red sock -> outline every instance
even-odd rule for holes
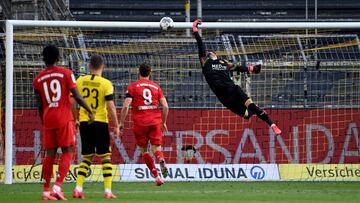
[[[164,156],[162,151],[159,150],[154,153],[157,161],[158,162],[162,159],[164,159]]]
[[[44,180],[45,181],[43,187],[45,192],[46,191],[50,191],[50,183],[53,171],[53,163],[55,158],[51,156],[45,156],[43,159],[42,171]]]
[[[66,152],[61,154],[58,171],[58,174],[55,183],[57,185],[61,187],[64,179],[68,173],[68,172],[70,168],[72,158],[73,154],[72,152]]]
[[[142,157],[147,166],[150,170],[152,174],[156,177],[159,176],[158,172],[155,166],[155,163],[153,159],[149,153],[146,153],[142,155]]]

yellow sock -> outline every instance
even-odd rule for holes
[[[111,189],[112,187],[112,167],[111,160],[109,155],[102,157],[102,168],[104,180],[104,188],[107,189]]]
[[[82,161],[78,169],[77,178],[76,186],[83,188],[83,184],[88,173],[92,160],[90,157],[88,157],[84,156]]]

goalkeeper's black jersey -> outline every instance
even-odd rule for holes
[[[226,102],[227,100],[231,95],[228,95],[232,92],[231,91],[235,85],[233,81],[231,80],[230,75],[230,71],[228,70],[226,62],[220,59],[221,60],[213,60],[209,58],[208,57],[202,68],[202,71],[205,78],[211,89],[215,94],[221,102]]]

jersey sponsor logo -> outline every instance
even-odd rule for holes
[[[227,66],[226,65],[218,64],[212,64],[212,69],[215,70],[226,70],[227,68]]]
[[[60,73],[52,73],[50,74],[46,74],[38,79],[38,82],[40,82],[51,77],[58,77],[63,78],[64,76],[64,74]]]
[[[98,87],[100,86],[100,83],[99,82],[87,81],[83,81],[82,84],[83,86],[87,86]]]
[[[151,87],[157,90],[159,89],[159,88],[152,84],[142,83],[138,84],[137,83],[136,87]]]
[[[159,107],[155,106],[151,105],[152,106],[140,106],[139,105],[138,110],[149,110],[156,109]]]

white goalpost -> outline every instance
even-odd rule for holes
[[[20,20],[6,20],[6,27],[5,51],[6,61],[5,96],[5,161],[4,167],[5,175],[4,184],[13,184],[13,174],[12,170],[13,166],[13,151],[14,127],[13,123],[14,119],[14,28],[39,28],[43,27],[56,28],[95,28],[108,29],[112,28],[119,29],[160,29],[160,22],[104,22],[82,21],[42,21]],[[204,22],[199,28],[207,30],[230,30],[253,29],[331,29],[360,29],[360,22]],[[252,49],[250,41],[257,43],[255,38],[240,37],[234,37],[234,41],[249,40],[248,47],[244,46],[239,46],[239,51],[241,55],[252,54],[258,50]],[[174,30],[184,30],[192,27],[192,23],[174,22],[173,27]],[[282,138],[274,138],[274,143],[279,141],[281,150],[287,149]],[[292,34],[294,38],[284,39],[293,42],[298,42],[302,45],[301,37]],[[200,131],[204,128],[209,128],[210,124],[205,122],[211,121],[201,121]],[[292,128],[289,127],[289,131],[294,134],[300,130],[295,127]],[[359,91],[353,90],[348,90],[354,93],[354,97],[358,97]],[[269,77],[274,76],[274,72],[268,69]],[[340,84],[336,92],[342,92]],[[357,76],[355,76],[350,80],[357,81]],[[271,88],[263,84],[264,93],[266,88]],[[341,103],[332,99],[330,101],[334,103]],[[349,102],[358,108],[358,103],[353,103]],[[274,159],[273,161],[264,161],[267,163],[275,163]],[[223,112],[224,118],[230,117]],[[350,85],[346,83],[346,92]],[[270,42],[276,41],[276,39],[269,39]],[[358,41],[354,46],[360,46]],[[323,46],[327,48],[333,48],[327,45]],[[179,63],[170,60],[169,63]],[[297,50],[293,52],[300,52],[304,50]],[[234,150],[235,155],[239,150]],[[269,59],[268,64],[273,63]],[[318,40],[317,36],[312,39]],[[230,162],[237,164],[234,160]],[[210,120],[202,117],[203,120]],[[252,90],[253,94],[258,94]],[[311,127],[306,128],[311,131]],[[213,138],[209,134],[209,139]],[[191,54],[197,55],[197,52]],[[254,85],[260,85],[259,82]],[[306,130],[303,130],[307,136]],[[305,51],[313,51],[309,49]],[[322,142],[319,138],[319,143]],[[230,50],[224,50],[225,52]],[[184,53],[182,56],[188,53]],[[266,81],[270,81],[268,78]],[[344,100],[342,98],[338,100]],[[264,163],[262,160],[260,163]],[[290,73],[291,71],[285,72]],[[232,48],[231,50],[236,50]]]

